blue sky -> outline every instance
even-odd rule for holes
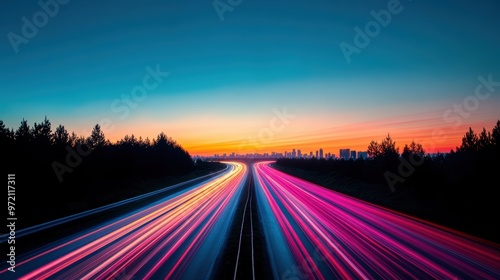
[[[158,123],[155,133],[164,130],[171,131],[174,138],[192,142],[211,133],[202,130],[185,134],[175,130],[183,119],[197,120],[207,115],[217,119],[240,118],[254,130],[242,131],[245,135],[255,133],[266,121],[272,109],[287,106],[299,116],[330,123],[342,114],[351,116],[353,111],[365,111],[352,117],[355,122],[417,113],[425,116],[430,111],[440,112],[474,92],[478,76],[492,74],[494,80],[500,80],[500,22],[498,1],[438,1],[400,1],[401,13],[392,15],[390,23],[358,54],[353,54],[349,64],[338,45],[343,42],[353,44],[356,26],[363,29],[373,18],[370,12],[384,10],[391,1],[244,1],[225,14],[222,22],[211,1],[72,1],[59,7],[59,11],[25,44],[19,44],[17,54],[7,36],[11,32],[22,36],[23,16],[32,21],[35,13],[43,10],[36,1],[4,1],[0,14],[2,41],[0,48],[0,91],[0,118],[10,127],[17,127],[23,117],[31,123],[41,121],[46,114],[54,124],[63,123],[69,130],[83,133],[103,118],[111,118],[118,127],[115,137],[121,137],[126,128],[137,133],[154,133],[140,130],[141,121]],[[171,73],[122,121],[111,108],[112,102],[142,83],[147,65]],[[498,104],[498,94],[490,99],[489,103]],[[491,111],[480,117],[490,122]],[[234,129],[221,122],[222,129]],[[230,138],[246,137],[234,134]],[[242,126],[235,122],[235,130]]]

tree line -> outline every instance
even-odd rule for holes
[[[329,159],[278,159],[276,164],[284,166],[319,171],[331,171],[373,183],[392,185],[394,189],[412,186],[416,187],[420,194],[430,196],[445,194],[455,196],[468,197],[472,188],[483,188],[487,194],[492,188],[490,182],[497,182],[496,172],[498,171],[500,156],[500,119],[490,131],[484,129],[478,134],[471,128],[464,134],[461,145],[445,154],[441,153],[434,155],[426,153],[422,145],[413,141],[409,144],[405,144],[401,151],[389,134],[380,142],[372,140],[367,147],[368,159],[337,160]]]
[[[105,136],[99,124],[94,125],[91,133],[88,137],[76,135],[73,131],[70,135],[63,125],[58,125],[53,133],[50,121],[46,118],[40,123],[35,123],[31,128],[24,118],[17,130],[6,128],[2,120],[0,120],[0,145],[6,154],[13,154],[14,164],[18,163],[22,166],[30,156],[32,162],[45,163],[52,167],[54,175],[63,174],[65,170],[69,173],[70,168],[64,169],[63,162],[73,161],[72,167],[77,168],[75,164],[80,162],[79,157],[89,155],[87,166],[97,173],[106,173],[110,175],[118,175],[122,176],[132,174],[148,176],[153,176],[169,174],[176,174],[191,171],[194,165],[190,155],[174,140],[162,132],[152,140],[132,135],[126,135],[115,143],[111,143]],[[16,162],[20,155],[23,162]],[[72,154],[71,149],[74,154],[81,154],[72,158]],[[84,152],[78,153],[79,150]]]
[[[432,163],[436,165],[436,170],[447,166],[455,170],[460,166],[465,166],[469,171],[464,173],[477,172],[483,169],[478,170],[477,166],[484,167],[481,163],[487,163],[491,166],[498,162],[500,150],[500,121],[499,119],[490,132],[484,128],[478,135],[471,127],[464,135],[460,146],[446,154],[440,153],[433,155],[426,153],[422,145],[414,141],[409,144],[405,144],[401,152],[395,141],[391,137],[389,133],[380,143],[372,139],[367,148],[368,157],[366,160],[361,158],[345,160],[341,159],[337,160],[333,159],[292,159],[288,158],[278,159],[277,163],[285,166],[296,167],[315,170],[320,169],[333,169],[349,173],[348,175],[366,177],[365,179],[372,181],[385,182],[383,175],[387,170],[393,170],[397,173],[397,168],[401,163],[401,159],[405,162],[412,162],[419,166]],[[363,176],[364,172],[349,172],[352,171],[363,171],[358,168],[366,165],[368,168],[364,171],[372,170],[367,176]],[[457,172],[453,172],[457,176],[461,176]],[[438,164],[441,168],[437,168]],[[377,174],[379,176],[371,176]]]
[[[24,118],[17,129],[7,128],[2,120],[0,120],[0,149],[6,173],[16,173],[20,199],[26,206],[24,211],[35,208],[42,207],[51,211],[65,211],[65,203],[101,191],[112,190],[120,187],[120,183],[129,180],[142,180],[170,175],[178,175],[187,173],[194,170],[195,166],[191,156],[182,146],[162,132],[153,139],[138,137],[134,135],[127,135],[113,144],[106,137],[99,124],[94,126],[90,135],[86,136],[70,133],[63,125],[59,125],[53,130],[51,123],[46,116],[43,121],[30,126]]]

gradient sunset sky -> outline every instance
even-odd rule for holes
[[[428,152],[446,152],[460,144],[461,138],[468,128],[491,130],[500,116],[500,1],[400,1],[398,14],[392,14],[390,22],[348,61],[340,47],[342,42],[355,46],[355,27],[362,29],[374,19],[371,11],[377,12],[398,1],[274,1],[244,0],[220,17],[212,1],[73,1],[59,7],[26,43],[19,44],[16,51],[11,42],[13,34],[23,36],[24,17],[31,22],[43,9],[37,1],[3,1],[0,11],[2,42],[0,46],[0,118],[8,127],[17,129],[23,117],[31,125],[47,116],[54,127],[62,123],[68,131],[87,136],[95,124],[106,118],[111,127],[104,130],[106,137],[114,142],[127,134],[152,138],[162,131],[180,143],[192,155],[211,155],[218,153],[284,152],[296,148],[308,153],[318,149],[337,154],[339,148],[365,150],[371,139],[379,141],[389,133],[401,148],[413,139],[423,144]],[[141,99],[128,104],[121,100],[142,84],[149,68],[169,73]],[[462,115],[449,110],[465,102],[467,107]],[[481,86],[480,77],[494,81],[494,86]],[[284,120],[276,115],[284,111],[293,116]],[[481,100],[474,94],[479,85]],[[220,0],[225,4],[239,2]]]

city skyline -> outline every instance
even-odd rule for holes
[[[332,153],[320,148],[316,150],[303,153],[301,149],[292,149],[292,151],[277,152],[275,151],[263,153],[251,153],[241,154],[234,152],[228,153],[214,154],[211,156],[193,155],[193,158],[219,159],[244,158],[269,158],[267,159],[276,158],[301,158],[308,159],[312,158],[329,159],[356,159],[360,158],[367,159],[367,151],[361,151],[351,150],[348,148],[344,149],[340,149],[338,154]],[[342,150],[349,150],[348,156],[342,156]]]

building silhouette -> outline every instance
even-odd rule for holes
[[[368,154],[367,153],[366,151],[360,152],[362,151],[358,152],[358,158],[363,159],[367,159]]]
[[[345,159],[345,160],[349,159],[351,155],[350,154],[350,149],[348,148],[346,149],[340,149],[339,152],[339,156],[341,159]]]

